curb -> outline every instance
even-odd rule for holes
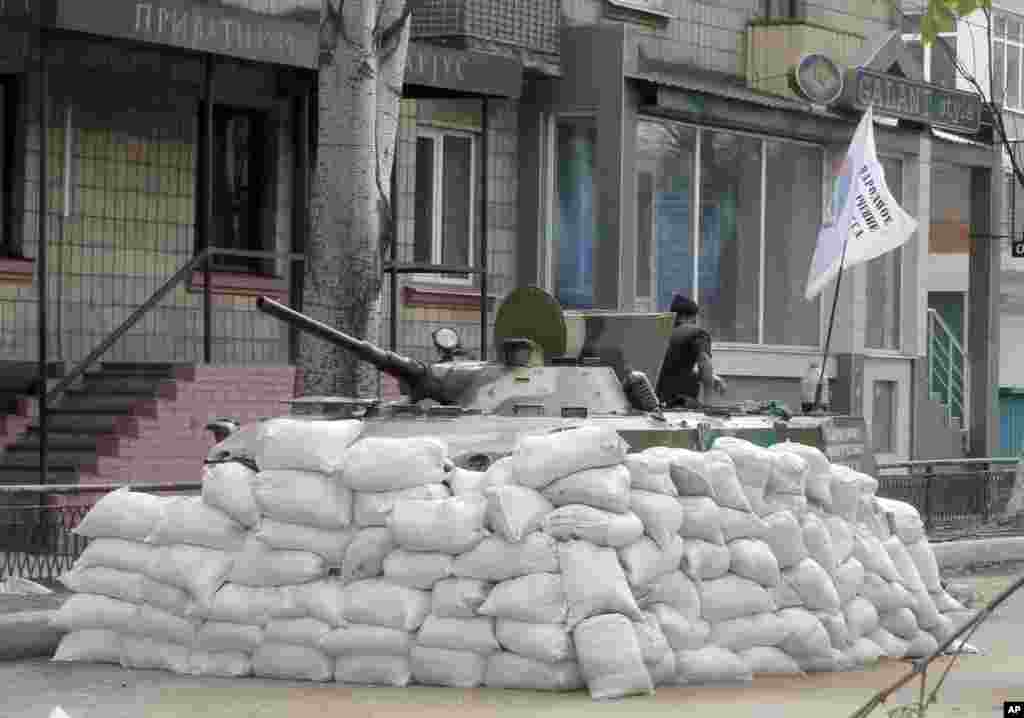
[[[0,615],[0,660],[14,660],[52,656],[65,632],[50,626],[50,621],[57,612],[53,610],[39,610],[37,611],[21,611]]]
[[[933,543],[932,547],[940,570],[961,568],[975,564],[988,564],[1024,562],[1024,537],[995,537],[991,538]]]

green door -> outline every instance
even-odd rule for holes
[[[933,370],[930,383],[930,392],[938,397],[946,405],[949,401],[949,371],[947,367],[948,358],[952,357],[952,383],[955,388],[953,394],[957,402],[962,402],[963,391],[962,382],[964,377],[962,360],[959,354],[941,334],[937,333],[928,348],[930,365]],[[961,347],[965,349],[966,339],[964,332],[964,314],[965,294],[961,292],[929,292],[928,297],[929,309],[934,309],[945,323]],[[962,418],[962,413],[959,405],[955,402],[951,409],[953,416]]]

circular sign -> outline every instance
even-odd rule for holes
[[[842,94],[844,84],[842,71],[836,63],[826,56],[820,53],[812,53],[803,55],[791,73],[791,81],[794,91],[813,103],[821,105],[828,105],[837,101]]]

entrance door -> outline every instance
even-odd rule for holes
[[[946,365],[947,357],[951,356],[953,364],[952,369],[954,385],[965,380],[962,359],[956,349],[949,345],[948,341],[937,333],[928,349],[930,356],[934,351],[935,355],[929,359],[935,370],[930,382],[930,392],[934,395],[938,395],[943,404],[949,404],[948,372]],[[962,292],[928,292],[928,308],[935,310],[949,329],[961,348],[966,348],[965,321],[965,312],[966,294]],[[963,419],[960,407],[955,402],[951,409],[952,416]],[[962,397],[967,388],[961,384],[962,388],[954,390],[954,396],[958,401],[962,401]]]

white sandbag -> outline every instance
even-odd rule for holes
[[[624,464],[604,467],[587,469],[556,480],[544,488],[542,494],[555,506],[563,506],[571,504],[582,504],[617,513],[626,513],[630,507],[630,472]]]
[[[413,632],[418,629],[429,612],[430,604],[430,592],[401,586],[382,579],[367,579],[348,584],[344,589],[343,608],[344,618],[349,622],[389,627]]]
[[[944,615],[940,615],[937,623],[932,627],[927,629],[937,641],[940,646],[952,637],[956,631],[956,623],[948,616]]]
[[[566,600],[568,605],[567,624],[571,628],[590,616],[602,613],[620,613],[634,620],[641,620],[643,616],[630,589],[615,551],[609,548],[599,547],[584,541],[571,541],[559,546],[559,557]]]
[[[860,638],[867,636],[874,632],[880,626],[880,616],[874,605],[865,598],[857,597],[844,605],[843,610],[850,636],[855,641]]]
[[[808,609],[834,612],[840,609],[839,597],[832,579],[822,566],[812,559],[808,557],[795,566],[783,571],[782,581],[790,585],[802,599],[804,604]]]
[[[263,515],[279,521],[328,529],[341,529],[351,525],[353,516],[353,492],[328,475],[309,471],[287,470],[262,470],[253,480],[253,493]]]
[[[385,558],[382,567],[383,576],[392,582],[413,588],[430,589],[439,581],[451,577],[453,573],[453,559],[451,555],[433,552],[415,552],[397,548]]]
[[[322,640],[331,630],[331,625],[311,617],[279,619],[270,621],[264,629],[265,642],[306,646],[318,648]]]
[[[802,526],[804,543],[808,551],[809,557],[820,565],[827,573],[831,574],[835,572],[838,565],[832,541],[831,534],[823,521],[812,513],[803,518]]]
[[[154,554],[153,558],[146,568],[146,573],[151,579],[186,590],[198,604],[205,605],[209,603],[219,588],[227,581],[235,562],[235,556],[219,550],[187,545],[164,546]]]
[[[709,645],[700,649],[676,652],[677,670],[677,679],[680,684],[699,684],[717,682],[749,682],[753,677],[750,667],[736,653],[714,645]]]
[[[675,685],[677,682],[677,666],[676,657],[674,651],[666,655],[664,660],[656,664],[647,664],[648,671],[653,684],[657,686]]]
[[[74,564],[74,568],[82,570],[95,567],[104,567],[129,572],[144,573],[160,549],[154,546],[140,542],[113,538],[97,538],[90,541]]]
[[[214,652],[193,649],[190,653],[189,660],[189,674],[196,676],[204,676],[228,678],[239,678],[251,675],[252,669],[252,661],[247,653],[234,651]]]
[[[274,587],[306,583],[324,577],[329,570],[323,557],[317,554],[304,551],[286,550],[269,550],[263,551],[253,550],[237,555],[228,578],[230,582],[253,587]]]
[[[884,628],[881,627],[867,637],[880,648],[887,657],[895,659],[901,659],[905,657],[908,649],[908,641],[899,638],[888,631]]]
[[[125,487],[103,495],[73,530],[75,534],[90,538],[108,538],[129,540],[142,542],[151,534],[169,499],[145,493],[132,491]]]
[[[190,670],[190,648],[185,646],[171,643],[143,636],[127,636],[122,636],[121,645],[121,666],[125,668],[144,670],[148,669],[169,671],[180,675],[187,675]]]
[[[536,623],[559,623],[565,621],[568,609],[561,575],[554,573],[537,573],[503,581],[494,586],[483,605],[479,609],[479,614]]]
[[[585,540],[597,545],[618,548],[632,543],[640,538],[644,532],[644,525],[637,515],[633,512],[622,514],[605,511],[580,504],[572,504],[555,509],[542,520],[542,530],[554,538],[565,541],[575,539]]]
[[[851,647],[843,653],[855,666],[868,666],[878,662],[885,655],[881,648],[867,637],[863,637],[855,641]]]
[[[699,620],[701,613],[700,594],[694,581],[681,571],[676,570],[662,575],[637,592],[637,599],[646,607],[651,607],[657,604],[667,604],[681,613],[687,620],[694,621]]]
[[[764,518],[765,530],[761,537],[771,548],[782,570],[796,565],[809,555],[803,540],[803,533],[801,525],[792,512],[778,512]]]
[[[457,467],[448,473],[445,479],[445,484],[450,490],[449,495],[459,496],[476,495],[482,495],[484,491],[486,472],[474,471]],[[357,498],[357,509],[358,507],[358,496]]]
[[[820,655],[797,657],[796,661],[802,671],[807,673],[828,672],[827,673],[851,670],[856,667],[854,663],[845,652],[834,648]]]
[[[900,582],[909,590],[915,594],[928,591],[922,578],[906,546],[901,542],[897,536],[892,536],[883,542],[884,547],[897,570]]]
[[[486,657],[474,652],[435,648],[416,645],[411,648],[409,661],[412,675],[416,682],[422,684],[468,689],[480,686],[484,680],[487,664]]]
[[[402,688],[407,687],[413,678],[408,657],[404,655],[344,655],[337,658],[334,670],[334,681],[344,684],[386,686]]]
[[[484,527],[487,502],[481,498],[471,497],[453,497],[444,499],[428,500],[403,498],[396,501],[387,523],[392,531],[397,545],[413,551],[433,551],[454,554],[470,551],[489,534]]]
[[[725,454],[729,457],[748,505],[736,505],[732,502],[722,503],[720,494],[717,498],[719,504],[740,510],[752,510],[763,515],[765,511],[765,495],[771,475],[771,470],[774,453],[747,440],[728,436],[723,436],[716,439],[711,448]],[[719,484],[715,483],[716,492],[719,492]]]
[[[63,636],[51,660],[58,662],[74,662],[107,663],[119,664],[121,657],[121,637],[117,632],[103,629],[86,629],[70,632]]]
[[[428,615],[424,621],[416,637],[416,645],[460,651],[470,651],[484,655],[489,655],[502,649],[495,635],[495,619],[488,617],[462,618],[444,618]]]
[[[279,644],[264,642],[254,653],[252,657],[253,674],[258,677],[274,678],[290,680],[303,680],[323,682],[331,680],[334,672],[334,665],[330,658],[320,650],[313,647],[288,644]]]
[[[396,546],[392,530],[387,527],[367,527],[358,531],[347,548],[342,563],[341,577],[344,582],[351,582],[380,576],[382,572],[384,559]]]
[[[347,449],[340,475],[341,484],[357,491],[376,492],[397,490],[421,485],[442,483],[446,476],[447,445],[439,439],[428,437],[414,437],[396,438],[371,436],[360,440]]]
[[[778,585],[769,591],[778,609],[800,607],[804,607],[804,603],[803,599],[792,584],[782,580]]]
[[[669,542],[665,549],[660,548],[653,539],[645,537],[634,543],[617,551],[628,582],[633,587],[645,586],[664,574],[677,570],[683,557],[684,544],[681,536],[675,535],[673,541]]]
[[[272,549],[300,551],[317,554],[323,558],[329,568],[342,566],[346,551],[357,534],[357,530],[353,526],[340,529],[324,529],[292,523],[283,522],[264,517],[252,535]]]
[[[749,579],[765,587],[775,587],[781,579],[781,573],[778,563],[769,545],[762,540],[741,538],[727,543],[730,553],[730,570],[738,576]]]
[[[682,449],[673,452],[669,467],[670,475],[680,497],[702,497],[715,498],[715,493],[706,464],[707,452],[701,452]]]
[[[517,474],[518,469],[513,455],[509,455],[496,460],[488,468],[484,473],[483,479],[479,485],[480,492],[485,492],[488,488],[501,486],[509,484],[519,484]],[[453,492],[457,495],[463,495],[457,492]]]
[[[641,452],[628,454],[625,460],[625,464],[630,474],[630,485],[633,490],[641,490],[673,496],[678,496],[678,490],[671,477],[670,470],[670,464],[678,450],[658,451],[667,447],[652,447]]]
[[[570,629],[563,623],[542,624],[502,618],[498,618],[495,623],[495,634],[499,644],[507,651],[544,663],[557,663],[574,660],[576,655],[572,641]]]
[[[882,613],[895,611],[905,607],[913,608],[916,604],[911,594],[900,584],[888,581],[873,572],[866,571],[864,580],[861,586],[860,595],[869,601]]]
[[[763,516],[768,516],[775,513],[784,512],[790,512],[799,519],[809,510],[809,506],[806,496],[802,494],[771,493],[766,495],[765,503],[765,507],[761,514]]]
[[[885,613],[880,616],[880,626],[890,633],[898,637],[908,641],[912,639],[922,630],[919,626],[914,612],[908,608],[904,608],[897,611]]]
[[[200,650],[216,653],[221,652],[240,652],[250,654],[263,642],[263,630],[261,626],[217,621],[208,621],[201,625],[197,633],[195,646]]]
[[[852,556],[854,548],[854,531],[852,525],[844,519],[838,516],[827,516],[823,518],[831,538],[833,551],[837,564],[841,564]]]
[[[260,510],[252,490],[252,483],[257,472],[237,460],[204,465],[201,493],[202,499],[206,504],[223,512],[237,522],[246,527],[256,526],[260,518]]]
[[[827,654],[831,647],[830,637],[826,629],[818,617],[804,608],[787,608],[779,611],[779,616],[786,625],[787,631],[787,637],[777,646],[791,656],[814,656]]]
[[[831,485],[831,464],[827,457],[818,448],[790,441],[773,445],[772,449],[794,453],[801,457],[807,464],[808,469],[805,482],[805,495],[819,505],[828,509],[832,506]]]
[[[403,498],[429,500],[448,498],[453,494],[445,483],[436,483],[391,491],[375,492],[367,492],[361,491],[354,494],[354,523],[360,527],[375,526],[386,526],[388,517],[392,511],[395,501]],[[470,473],[483,475],[479,472],[467,472],[461,469],[455,469],[452,474]]]
[[[683,510],[683,521],[679,533],[686,539],[700,539],[715,544],[723,545],[725,541],[722,531],[718,505],[710,497],[682,496],[678,500]]]
[[[680,566],[687,575],[696,580],[708,580],[723,577],[729,570],[731,559],[731,553],[727,546],[698,539],[684,539],[684,549],[683,556]]]
[[[536,490],[526,487],[509,484],[486,489],[486,518],[488,527],[505,540],[515,543],[521,542],[527,535],[540,529],[544,517],[554,509],[552,502]]]
[[[753,511],[752,505],[747,493],[748,489],[739,476],[739,468],[729,453],[720,449],[717,439],[715,447],[710,451],[706,452],[704,468],[714,492],[715,501],[719,506],[745,512]],[[760,488],[760,495],[763,495],[763,484]],[[753,493],[759,495],[756,488]]]
[[[210,621],[226,622],[264,626],[273,618],[296,617],[304,613],[293,602],[290,594],[284,589],[277,587],[251,587],[228,583],[217,591],[208,606],[193,609],[194,615],[205,618]]]
[[[773,447],[774,453],[771,460],[769,480],[765,490],[766,497],[772,494],[786,494],[804,496],[809,469],[807,461],[797,453]]]
[[[263,423],[256,461],[261,470],[289,469],[311,471],[329,474],[341,469],[348,447],[360,437],[364,424],[357,420],[330,420],[275,418]]]
[[[936,608],[940,613],[961,612],[968,610],[966,606],[952,596],[944,589],[939,591],[930,593],[931,598]]]
[[[912,638],[907,643],[906,658],[922,658],[930,656],[938,650],[939,646],[938,642],[932,634],[922,629]]]
[[[787,624],[777,613],[766,612],[753,615],[736,618],[712,624],[709,643],[737,652],[741,652],[754,647],[773,647],[778,645],[787,637],[789,628]]]
[[[396,656],[407,657],[413,644],[413,634],[407,631],[387,627],[350,623],[332,630],[321,639],[318,647],[330,656]]]
[[[711,623],[777,610],[775,604],[767,590],[753,581],[732,574],[728,574],[721,578],[703,582],[699,588],[701,601],[702,617]]]
[[[755,513],[742,511],[727,507],[719,507],[719,519],[724,540],[728,542],[738,539],[747,538],[762,538],[767,530],[767,525],[762,517]]]
[[[768,646],[756,646],[738,652],[737,656],[750,670],[753,675],[799,675],[803,673],[798,663],[780,649]]]
[[[864,582],[865,570],[862,564],[852,556],[838,566],[833,576],[834,584],[841,603],[845,604],[858,595]]]
[[[574,691],[582,688],[584,684],[576,661],[566,661],[558,663],[544,663],[528,657],[508,652],[499,652],[490,656],[487,661],[484,683],[489,688],[499,688],[550,691]]]
[[[632,622],[625,616],[618,614],[607,614],[592,617],[580,622],[575,628],[573,634],[581,673],[593,699],[610,699],[631,695],[652,694],[653,684],[645,666]]]
[[[153,531],[146,539],[147,543],[164,546],[186,544],[228,551],[240,551],[245,543],[245,528],[223,512],[204,503],[201,497],[178,497],[167,503],[160,518],[156,523]]]
[[[692,619],[670,604],[660,603],[651,605],[651,611],[655,616],[669,644],[673,651],[688,650],[696,650],[708,644],[711,632],[711,625],[704,619]]]
[[[848,627],[846,623],[845,615],[841,610],[833,613],[822,611],[814,612],[814,614],[821,622],[828,634],[830,640],[831,648],[839,650],[844,650],[852,644],[852,638]]]
[[[431,612],[434,616],[452,618],[471,618],[478,615],[478,610],[484,603],[490,590],[490,584],[483,580],[467,578],[451,578],[442,580],[435,584],[432,591],[432,599]]]
[[[132,623],[127,627],[120,629],[123,633],[145,636],[178,644],[189,646],[194,643],[200,623],[198,619],[184,618],[148,605],[140,605]]]
[[[926,538],[912,543],[907,543],[905,547],[925,587],[929,593],[935,593],[943,589],[942,588],[938,565],[932,547]]]
[[[496,536],[487,537],[471,550],[456,557],[453,563],[453,572],[456,577],[498,582],[534,573],[556,573],[559,569],[555,538],[545,533],[535,532],[526,536],[521,543],[512,543]]]
[[[89,568],[77,568],[60,576],[59,581],[71,591],[102,595],[134,603],[148,603],[180,616],[184,614],[191,602],[188,593],[182,589],[155,581],[140,573],[131,572],[100,566]]]
[[[919,626],[925,630],[932,630],[941,619],[941,615],[938,611],[930,594],[923,590],[919,590],[911,594],[911,608],[915,614]]]
[[[861,492],[856,472],[841,464],[832,464],[830,490],[832,498],[832,513],[849,522],[855,522],[856,520]]]
[[[668,548],[671,542],[678,538],[684,519],[683,509],[677,498],[663,494],[638,490],[632,490],[630,494],[630,508],[642,522],[646,532],[661,548]]]
[[[520,438],[513,455],[515,475],[518,483],[538,490],[547,486],[556,480],[582,470],[616,465],[624,462],[629,446],[614,429],[605,426],[590,424],[542,434],[527,435]]]
[[[653,612],[645,611],[643,620],[633,622],[634,627],[643,660],[648,667],[662,663],[668,655],[673,655],[673,651],[660,625],[657,615]]]
[[[917,509],[912,504],[901,501],[877,496],[873,499],[883,513],[892,514],[895,533],[901,542],[907,545],[914,544],[926,538],[925,534],[924,523]]]

